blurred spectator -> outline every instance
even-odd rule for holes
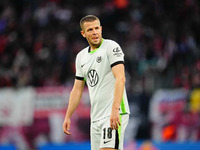
[[[12,4],[12,0],[1,2],[2,10],[0,14],[0,62],[0,87],[15,86],[35,86],[62,85],[66,84],[74,74],[73,69],[73,61],[75,56],[72,51],[76,46],[77,40],[80,39],[79,28],[77,23],[81,17],[81,12],[88,13],[92,11],[92,7],[97,10],[92,13],[97,13],[100,18],[101,16],[105,27],[105,38],[109,38],[109,36],[114,36],[121,44],[126,54],[127,70],[131,76],[131,80],[138,79],[144,80],[145,82],[149,80],[149,73],[153,77],[159,78],[160,82],[155,83],[150,91],[167,84],[168,87],[178,86],[177,85],[179,73],[175,73],[174,69],[181,68],[185,68],[185,65],[194,64],[199,55],[197,41],[200,36],[196,34],[199,28],[197,28],[199,16],[199,2],[186,0],[177,4],[177,1],[172,2],[164,1],[154,1],[144,0],[140,2],[125,0],[104,1],[93,3],[89,1],[83,3],[88,3],[89,8],[85,5],[78,4],[78,1],[69,2],[60,0],[47,0],[31,2],[32,1],[20,1],[21,6]],[[168,76],[164,77],[162,75],[163,71],[167,72]],[[105,11],[99,11],[101,6],[105,7]],[[187,88],[191,86],[191,82],[187,82]],[[173,75],[174,81],[169,82]],[[75,53],[76,53],[83,47],[79,47]],[[144,84],[142,89],[146,89],[146,84]],[[75,11],[79,8],[79,14]],[[161,82],[161,78],[167,78]],[[96,4],[100,3],[98,8]]]

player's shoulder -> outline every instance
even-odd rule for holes
[[[109,39],[104,39],[105,44],[112,45],[110,46],[115,45],[119,45],[116,41]]]
[[[89,46],[86,47],[80,51],[78,52],[77,57],[81,57],[82,56],[86,53],[88,53]]]
[[[121,50],[121,47],[120,46],[116,41],[108,39],[103,40],[105,41],[105,44],[107,48],[107,53],[111,54],[112,53],[116,51],[117,50]]]

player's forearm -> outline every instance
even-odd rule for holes
[[[72,90],[70,94],[70,97],[68,106],[66,114],[65,118],[66,116],[66,118],[70,118],[77,107],[80,101],[82,94],[82,92],[80,91]]]
[[[125,77],[119,77],[121,78],[116,78],[115,86],[114,95],[114,99],[112,108],[115,109],[119,109],[123,95],[125,84]]]

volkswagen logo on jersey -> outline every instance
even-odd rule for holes
[[[93,87],[98,83],[99,77],[96,71],[96,70],[93,69],[89,71],[88,74],[89,81],[88,82],[91,87]]]

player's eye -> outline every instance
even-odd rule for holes
[[[92,29],[88,29],[88,32],[92,31]]]

